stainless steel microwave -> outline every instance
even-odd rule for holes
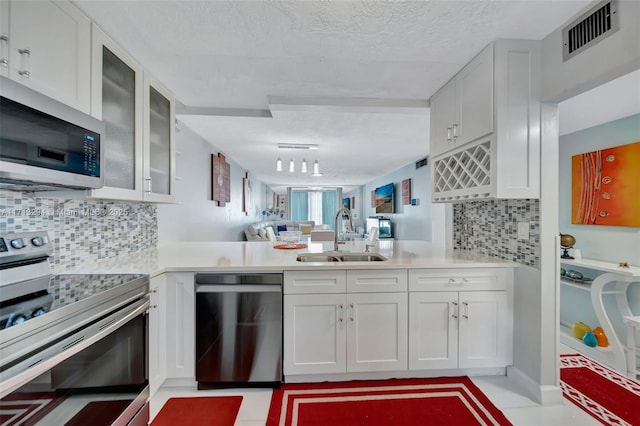
[[[11,80],[0,76],[0,187],[5,189],[20,190],[45,190],[65,188],[81,189],[102,187],[104,179],[104,144],[102,139],[105,129],[103,122]]]

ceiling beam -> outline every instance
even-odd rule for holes
[[[196,107],[182,106],[178,105],[176,108],[176,115],[190,115],[213,116],[241,117],[254,118],[272,118],[271,110],[265,109],[255,109],[233,108],[211,107]]]
[[[357,98],[335,97],[308,97],[286,96],[269,96],[269,107],[272,114],[282,111],[325,111],[359,113],[372,113],[425,114],[428,110],[430,102],[426,99],[400,99],[378,98]]]

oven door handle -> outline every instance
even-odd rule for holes
[[[201,285],[196,285],[196,293],[257,293],[278,292],[282,291],[282,285],[267,285],[257,284],[253,285],[249,284],[233,285],[203,284]]]
[[[32,380],[60,363],[90,346],[105,337],[131,320],[147,312],[149,308],[149,301],[145,300],[143,303],[122,317],[111,323],[107,322],[108,325],[103,328],[98,332],[88,337],[52,356],[45,360],[36,360],[33,365],[25,370],[18,373],[0,383],[0,398],[7,395],[24,384]],[[76,335],[82,335],[83,330],[80,330]]]

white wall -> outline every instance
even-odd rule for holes
[[[557,102],[564,100],[614,79],[620,77],[640,68],[640,5],[639,1],[618,1],[618,13],[620,21],[620,30],[565,62],[562,61],[562,29],[564,25],[543,39],[543,100]],[[588,10],[599,2],[593,2],[582,11]]]
[[[632,116],[569,134],[560,137],[559,159],[560,163],[559,208],[559,220],[560,232],[572,234],[576,239],[576,248],[580,248],[583,257],[612,262],[626,261],[634,265],[640,265],[640,228],[634,227],[603,226],[591,225],[571,225],[571,157],[578,154],[627,144],[640,141],[640,113]]]
[[[247,224],[262,220],[261,212],[271,201],[268,188],[249,174],[253,184],[253,207],[248,215],[242,212],[243,194],[242,180],[246,171],[227,157],[231,170],[231,202],[220,208],[211,200],[210,165],[210,155],[219,153],[217,149],[181,122],[176,135],[176,143],[179,154],[176,159],[176,175],[179,179],[176,183],[176,204],[158,206],[158,240],[160,244],[181,241],[231,241],[242,240]]]
[[[375,208],[371,207],[371,191],[378,187],[393,182],[395,187],[395,213],[382,215],[392,219],[394,227],[394,238],[402,240],[417,240],[432,241],[432,235],[431,221],[432,215],[430,168],[431,163],[429,158],[429,165],[415,169],[415,163],[411,163],[393,172],[368,183],[362,187],[345,195],[350,197],[356,194],[356,209],[360,219],[366,220],[366,217],[376,215]],[[411,198],[418,199],[418,206],[402,205],[402,180],[411,178]]]

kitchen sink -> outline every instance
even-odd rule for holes
[[[387,258],[377,253],[346,253],[342,255],[341,260],[347,262],[347,261],[352,262],[354,261],[359,262],[383,261],[389,260]]]
[[[360,253],[336,252],[328,252],[324,253],[304,253],[297,256],[297,261],[304,262],[361,262],[384,261],[388,260],[387,258],[377,253],[366,253],[368,252]]]

